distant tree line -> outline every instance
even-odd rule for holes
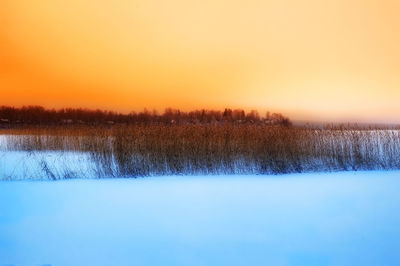
[[[273,113],[267,112],[263,117],[255,110],[246,113],[243,109],[231,109],[227,108],[222,111],[204,109],[187,112],[176,109],[168,108],[161,114],[156,111],[149,111],[146,109],[141,112],[133,112],[126,114],[110,111],[84,109],[82,108],[46,109],[41,106],[25,106],[20,108],[5,106],[0,106],[0,124],[4,126],[7,125],[57,125],[74,124],[97,125],[130,124],[222,124],[226,123],[239,124],[259,124],[274,125],[291,126],[291,120],[279,113]]]

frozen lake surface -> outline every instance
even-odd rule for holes
[[[0,265],[326,265],[400,265],[400,171],[386,172],[357,172],[314,174],[298,174],[278,176],[234,176],[158,177],[135,179],[127,179],[43,181],[0,181]]]

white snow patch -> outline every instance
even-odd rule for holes
[[[0,180],[47,179],[89,178],[94,178],[99,175],[96,172],[96,168],[88,153],[76,152],[44,151],[46,152],[34,151],[30,152],[24,151],[0,151]]]

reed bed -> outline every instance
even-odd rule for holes
[[[101,127],[90,128],[86,127],[21,129],[3,132],[6,136],[5,148],[9,150],[38,151],[73,151],[89,153],[91,160],[95,163],[98,177],[131,177],[161,175],[234,174],[274,174],[328,171],[400,169],[400,131],[394,130],[344,128],[318,129],[313,128],[279,127],[259,125],[147,125]]]

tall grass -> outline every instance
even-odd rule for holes
[[[15,130],[7,133],[7,149],[12,150],[39,151],[51,150],[89,152],[99,177],[131,177],[157,175],[197,174],[273,174],[324,171],[389,169],[400,169],[400,130],[391,130],[344,128],[316,129],[289,127],[276,127],[257,125],[181,125],[117,126],[110,128],[91,128],[83,127]]]

